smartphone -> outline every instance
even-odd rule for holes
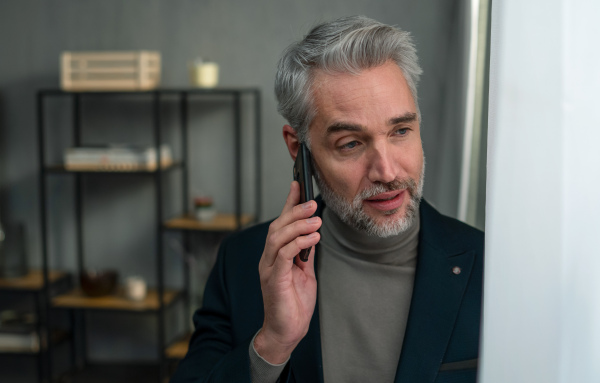
[[[293,177],[300,185],[300,204],[314,199],[314,195],[312,181],[312,176],[311,157],[310,152],[304,143],[301,143],[298,152],[293,169]],[[301,250],[299,257],[303,262],[307,262],[310,252],[311,248]]]

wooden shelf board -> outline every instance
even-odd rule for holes
[[[42,290],[44,282],[42,270],[31,270],[26,276],[14,278],[0,278],[0,290]],[[51,284],[67,276],[67,272],[57,271],[49,271],[48,277]]]
[[[190,339],[192,334],[188,334],[177,341],[173,343],[166,348],[165,353],[166,358],[171,359],[183,359],[187,353]]]
[[[213,220],[208,222],[200,221],[194,217],[189,215],[175,218],[169,220],[163,225],[167,228],[172,229],[207,231],[233,231],[237,229],[236,222],[236,216],[233,214],[217,214]],[[241,225],[242,227],[252,222],[255,218],[251,215],[246,214],[241,216]]]
[[[77,288],[65,294],[59,295],[52,299],[52,306],[56,307],[82,309],[116,310],[133,311],[147,311],[158,310],[159,306],[158,295],[156,289],[149,289],[148,293],[145,299],[141,301],[134,301],[126,298],[122,292],[112,295],[100,297],[88,297],[81,289]],[[169,305],[175,299],[178,294],[177,290],[166,290],[163,294],[163,301],[165,306]]]

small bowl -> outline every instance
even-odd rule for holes
[[[99,297],[112,294],[116,289],[118,278],[118,274],[116,270],[109,269],[99,271],[91,270],[85,271],[80,274],[80,282],[83,292],[90,297]]]

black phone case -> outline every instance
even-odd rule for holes
[[[300,185],[300,204],[314,199],[313,190],[311,160],[310,152],[304,144],[300,144],[293,170],[293,177]],[[310,252],[311,248],[301,250],[299,254],[300,259],[304,262],[307,262]]]

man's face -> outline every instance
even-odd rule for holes
[[[318,111],[309,128],[309,135],[317,182],[326,204],[345,222],[372,235],[386,237],[407,230],[417,212],[422,192],[424,161],[416,106],[402,72],[395,63],[390,62],[381,66],[364,70],[359,75],[347,74],[328,74],[318,70],[314,79],[313,104]]]

